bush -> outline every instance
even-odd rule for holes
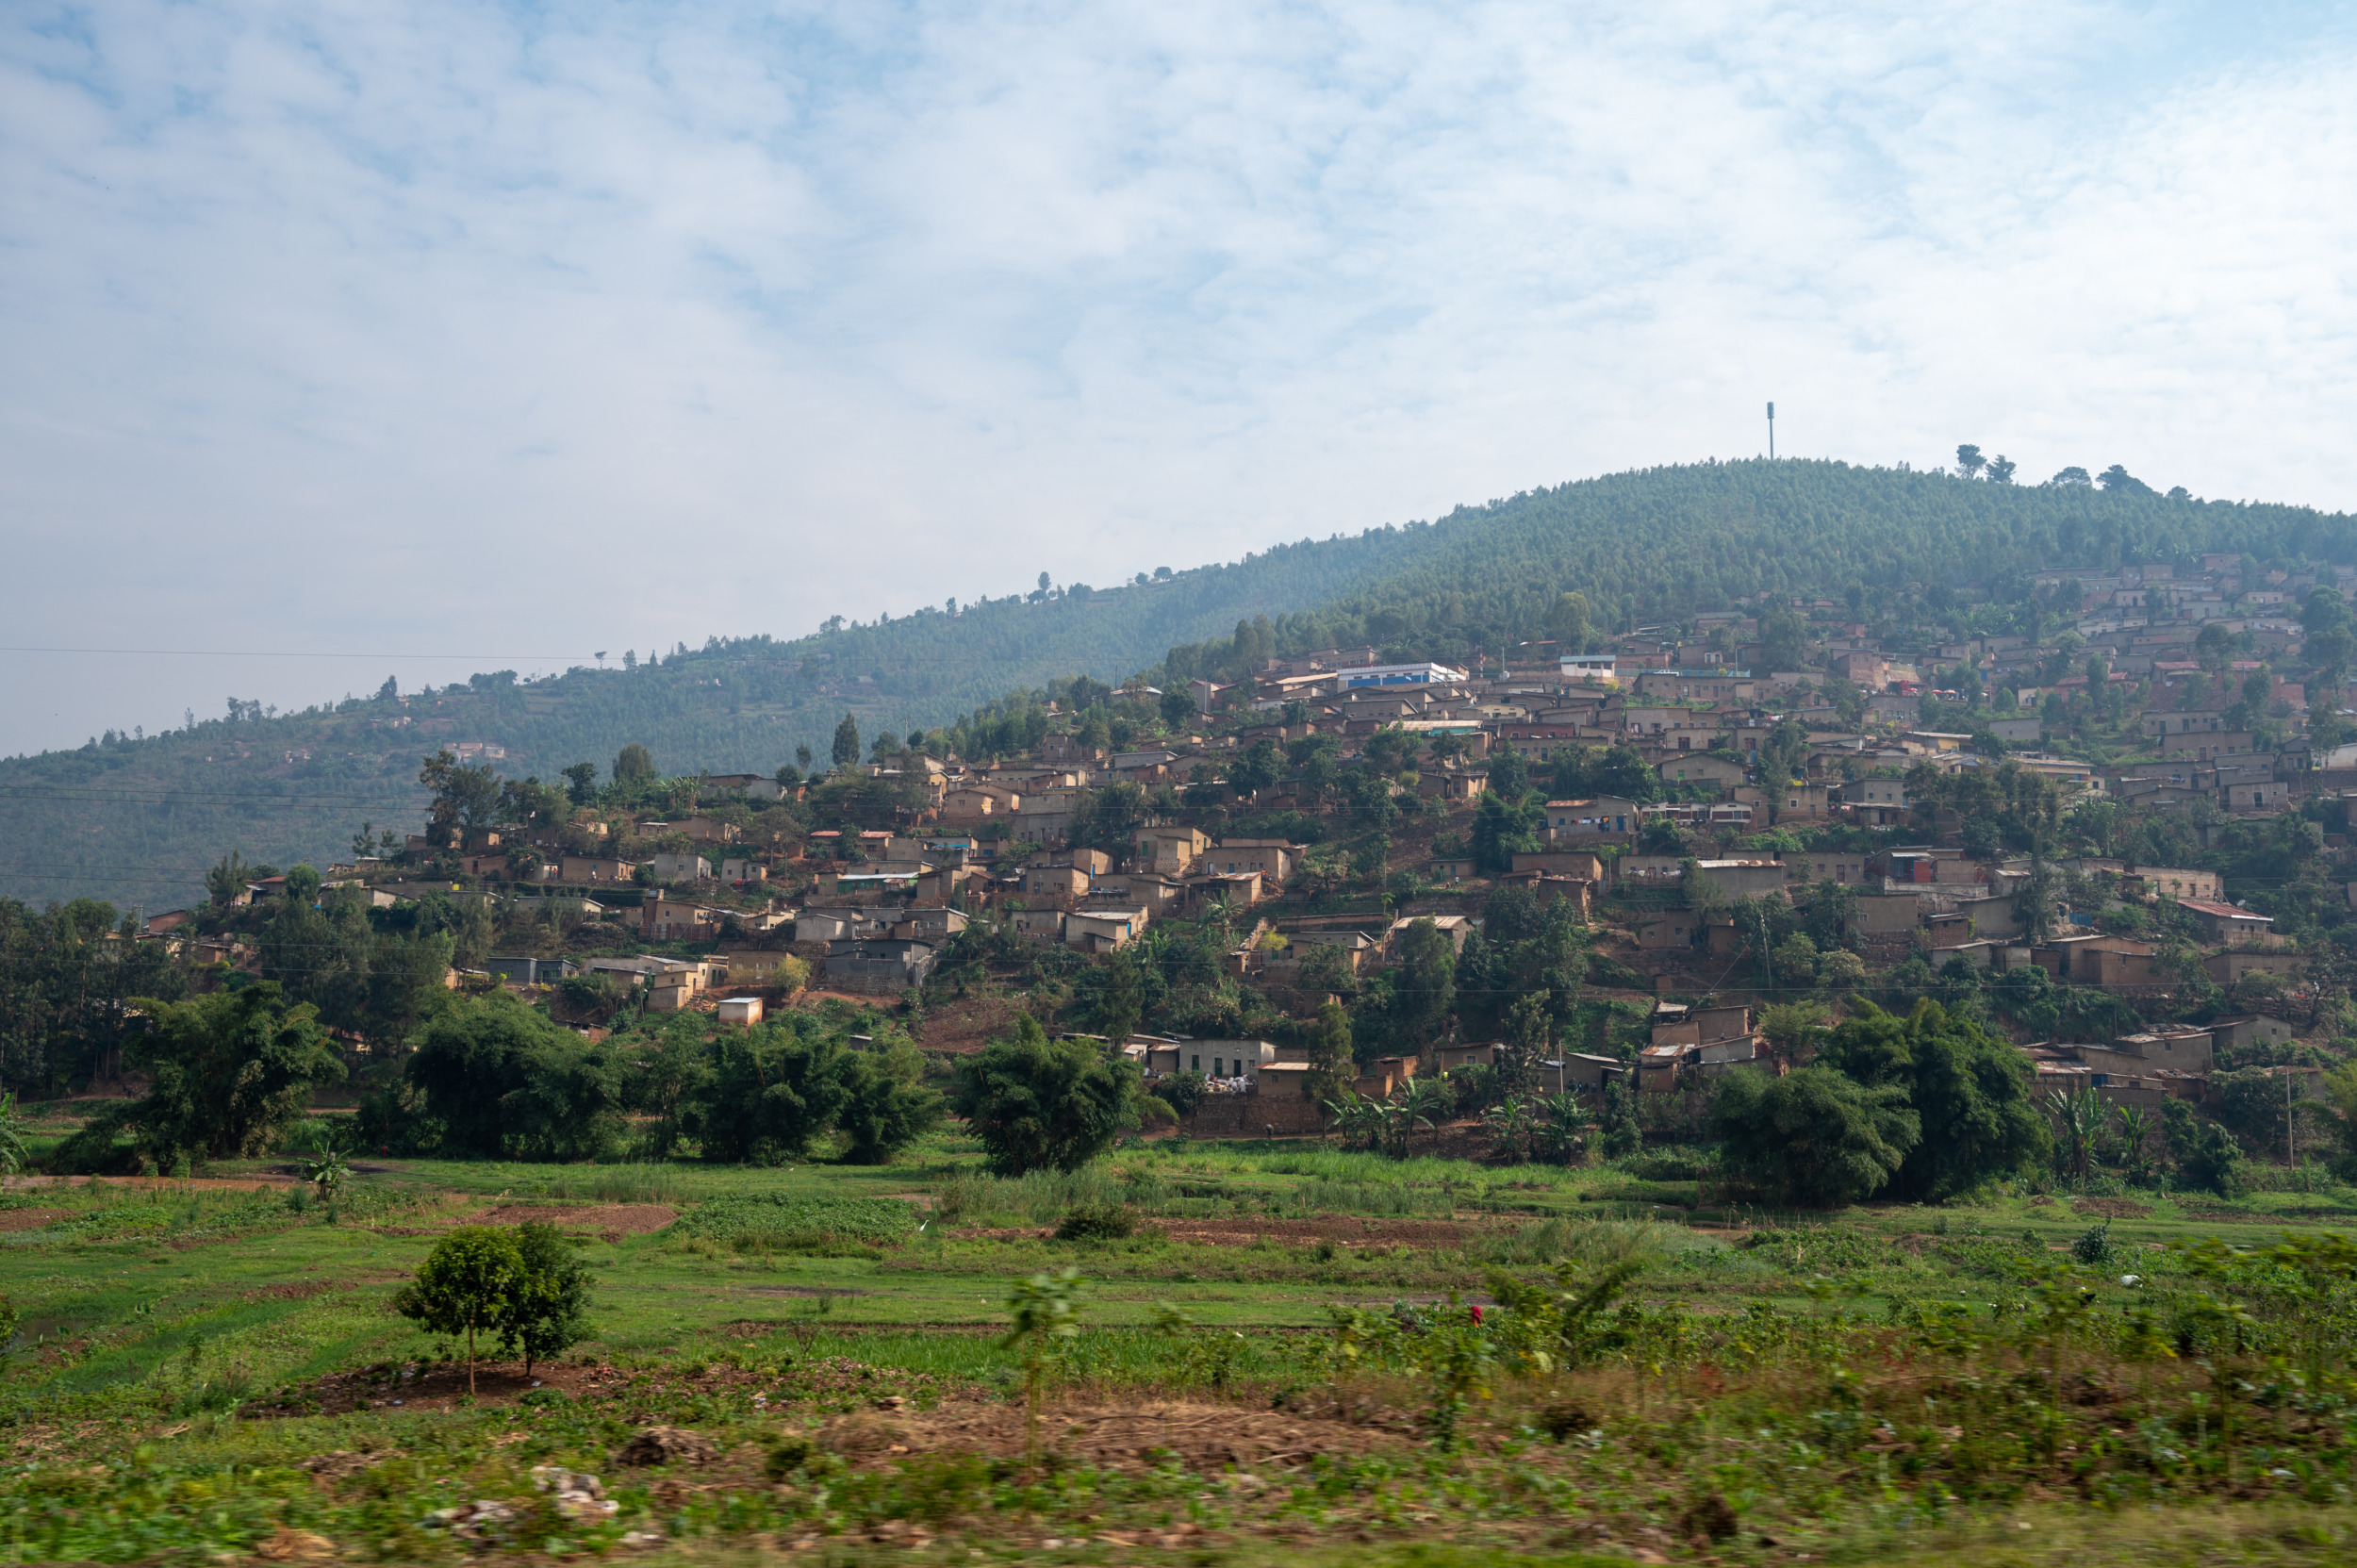
[[[1064,1215],[1057,1228],[1056,1236],[1062,1240],[1094,1242],[1127,1239],[1136,1231],[1135,1216],[1126,1207],[1118,1204],[1094,1204],[1075,1207]]]
[[[1205,1092],[1206,1079],[1200,1072],[1182,1071],[1166,1075],[1157,1082],[1154,1092],[1178,1118],[1184,1118],[1195,1109]]]
[[[424,1113],[441,1125],[443,1143],[459,1151],[568,1162],[609,1156],[620,1146],[624,1088],[614,1051],[591,1045],[513,998],[496,995],[459,1002],[429,1023],[407,1067],[408,1081],[424,1096]],[[398,1124],[395,1118],[371,1117],[363,1131]]]

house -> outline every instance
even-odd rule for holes
[[[1139,830],[1133,841],[1135,858],[1142,867],[1162,875],[1179,877],[1186,875],[1199,858],[1211,848],[1211,838],[1193,827],[1155,827]]]
[[[739,830],[734,825],[720,822],[702,816],[696,816],[668,824],[668,831],[683,834],[691,840],[701,843],[734,843],[739,835]]]
[[[890,923],[888,934],[939,945],[967,927],[969,917],[962,911],[942,906],[920,906],[907,909]]]
[[[1551,801],[1544,806],[1549,841],[1576,840],[1585,836],[1632,834],[1640,818],[1640,807],[1635,801],[1614,797],[1598,797],[1593,799]]]
[[[1541,905],[1562,900],[1571,900],[1583,921],[1590,917],[1595,883],[1586,879],[1557,875],[1534,869],[1506,873],[1497,879],[1501,885],[1524,885],[1528,887]]]
[[[1461,915],[1445,914],[1442,915],[1403,916],[1394,920],[1387,931],[1384,945],[1385,952],[1396,952],[1399,937],[1409,928],[1424,920],[1428,920],[1440,933],[1448,937],[1455,951],[1461,952],[1467,939],[1475,928],[1471,918]]]
[[[1988,732],[1999,739],[2010,743],[2036,742],[2042,738],[2042,721],[2037,716],[1990,719],[1986,725]]]
[[[2118,886],[2122,897],[2217,901],[2223,900],[2224,880],[2220,873],[2184,868],[2126,866],[2118,872]]]
[[[1512,856],[1511,869],[1516,872],[1535,871],[1579,878],[1602,886],[1608,882],[1610,863],[1598,854],[1585,850],[1516,851]]]
[[[710,880],[713,874],[711,863],[700,855],[684,853],[657,853],[648,861],[652,876],[663,881]]]
[[[767,867],[759,862],[749,857],[725,858],[720,864],[719,880],[732,883],[760,883],[767,881]]]
[[[1446,1072],[1469,1065],[1494,1066],[1499,1045],[1495,1043],[1462,1043],[1451,1042],[1434,1048],[1435,1065],[1440,1072]]]
[[[762,1022],[764,1007],[763,999],[758,997],[740,997],[720,999],[717,1007],[717,1021],[723,1024],[732,1024],[749,1027]]]
[[[1127,945],[1142,933],[1148,920],[1148,913],[1143,909],[1094,909],[1071,911],[1064,918],[1063,938],[1066,945],[1091,952],[1110,952]]]
[[[936,950],[930,943],[886,937],[832,941],[824,972],[829,984],[854,990],[874,991],[898,991],[920,983],[931,973],[936,961]]]
[[[641,904],[641,935],[649,940],[694,942],[717,940],[726,911],[658,895]]]
[[[1209,869],[1224,876],[1248,871],[1259,871],[1265,882],[1282,884],[1297,864],[1303,848],[1280,839],[1243,838],[1222,840],[1204,856]]]
[[[1745,782],[1746,770],[1741,764],[1706,753],[1674,753],[1664,757],[1657,769],[1660,779],[1670,783],[1707,784],[1722,789],[1731,788]]]
[[[574,966],[565,959],[536,959],[530,957],[506,957],[493,956],[485,961],[485,968],[509,985],[549,984],[576,973]]]
[[[1021,874],[1021,891],[1027,899],[1044,898],[1061,900],[1076,899],[1087,893],[1090,887],[1090,877],[1086,871],[1067,864],[1025,867]]]
[[[1007,912],[1005,921],[1007,928],[1016,935],[1035,940],[1061,943],[1064,940],[1064,916],[1063,910],[1050,909],[1019,909]]]
[[[1692,947],[1695,933],[1699,928],[1700,916],[1687,911],[1678,911],[1645,919],[1638,926],[1637,936],[1639,948],[1657,950]]]
[[[503,877],[507,871],[509,857],[505,851],[493,850],[463,855],[460,862],[461,870],[466,875],[479,877]]]
[[[615,859],[568,854],[562,858],[559,880],[567,885],[631,883],[635,878],[636,864]]]
[[[2196,899],[2179,899],[2178,906],[2191,916],[2208,941],[2231,945],[2262,945],[2271,933],[2272,919],[2228,903]]]
[[[1778,822],[1800,818],[1821,818],[1828,816],[1832,791],[1823,785],[1785,784],[1772,791],[1774,816]]]
[[[1270,1042],[1254,1039],[1195,1039],[1177,1043],[1183,1050],[1187,1063],[1186,1071],[1198,1072],[1212,1080],[1248,1079],[1256,1075],[1263,1065],[1277,1061],[1277,1048]],[[1149,1061],[1154,1048],[1149,1047]]]
[[[804,909],[794,921],[792,939],[799,943],[830,942],[850,937],[874,925],[873,912],[857,909]]]

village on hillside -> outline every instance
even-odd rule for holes
[[[1167,690],[1075,680],[962,733],[991,751],[963,755],[950,731],[863,736],[847,714],[829,767],[805,754],[770,773],[664,778],[642,750],[554,784],[503,778],[496,742],[453,743],[425,765],[437,804],[420,832],[363,831],[349,860],[321,869],[216,867],[209,905],[143,916],[136,933],[201,970],[277,977],[267,931],[290,890],[321,914],[452,932],[449,987],[508,990],[595,1041],[637,1015],[702,1012],[738,1025],[834,996],[933,1025],[929,1049],[960,1049],[956,999],[991,998],[1126,1052],[1199,1133],[1348,1132],[1347,1107],[1426,1101],[1469,1125],[1505,1098],[1636,1092],[1649,1124],[1691,1126],[1711,1081],[1738,1071],[1789,1072],[1852,1005],[1970,1004],[2025,1050],[2042,1103],[2222,1109],[2253,1150],[2286,1154],[2347,1031],[2348,799],[2357,792],[2357,745],[2343,744],[2353,569],[2286,570],[2215,554],[2197,564],[2040,572],[2027,606],[1976,606],[1970,587],[1891,602],[1766,600],[1610,635],[1591,630],[1576,594],[1557,606],[1557,640],[1486,652],[1468,668],[1390,660],[1375,646],[1266,657],[1240,679]],[[356,1013],[340,1032],[381,1059],[400,1042]]]

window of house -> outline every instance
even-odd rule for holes
[[[1190,1070],[1200,1071],[1200,1055],[1190,1056]]]

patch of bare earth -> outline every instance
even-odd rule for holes
[[[16,1232],[41,1229],[56,1221],[69,1216],[74,1211],[61,1208],[32,1208],[27,1209],[0,1211],[0,1232]]]
[[[1319,1454],[1392,1452],[1408,1446],[1410,1437],[1387,1428],[1281,1411],[1175,1400],[1118,1406],[1070,1405],[1047,1408],[1041,1414],[1040,1446],[1067,1460],[1104,1468],[1146,1467],[1173,1453],[1189,1470],[1214,1475],[1230,1466],[1247,1470],[1299,1467]],[[1026,1418],[1020,1403],[948,1405],[929,1411],[900,1410],[854,1412],[829,1420],[816,1435],[817,1445],[857,1463],[882,1464],[918,1453],[968,1453],[1013,1459],[1027,1452]]]
[[[643,1234],[663,1229],[677,1219],[676,1210],[659,1204],[536,1204],[504,1203],[481,1211],[464,1210],[425,1216],[424,1223],[414,1223],[378,1228],[388,1236],[429,1236],[464,1225],[517,1226],[531,1223],[548,1223],[569,1233],[598,1235],[608,1242],[618,1242],[627,1235]]]
[[[2073,1203],[2074,1211],[2083,1215],[2112,1219],[2134,1219],[2147,1217],[2152,1213],[2150,1205],[2123,1198],[2098,1197],[2081,1197]]]

